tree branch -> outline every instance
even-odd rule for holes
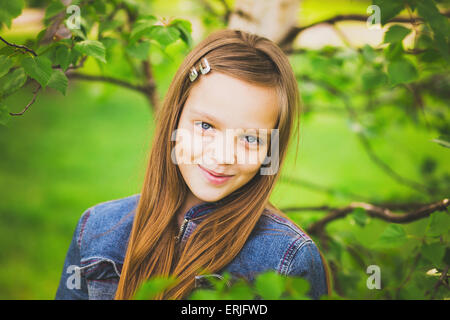
[[[357,208],[363,208],[369,216],[389,222],[394,223],[409,223],[427,217],[432,213],[436,211],[446,211],[450,202],[447,198],[435,203],[429,204],[403,214],[395,214],[390,210],[386,208],[376,206],[368,203],[358,202],[353,202],[349,205],[345,207],[337,209],[333,209],[329,214],[320,220],[314,223],[308,228],[308,232],[312,234],[317,234],[319,235],[324,232],[324,229],[327,224],[335,220],[343,218]]]
[[[74,79],[99,82],[104,82],[113,84],[127,88],[144,94],[148,94],[147,93],[148,88],[145,86],[134,85],[126,81],[107,76],[95,75],[91,75],[73,72],[69,72],[66,74],[69,79]]]
[[[148,59],[143,61],[142,63],[142,67],[146,83],[145,88],[145,93],[148,99],[153,107],[155,111],[159,109],[159,97],[156,90],[156,84],[153,75],[150,62],[148,57]]]
[[[41,85],[39,83],[38,85],[35,90],[34,90],[32,99],[21,112],[17,113],[14,113],[10,112],[9,114],[12,116],[19,116],[24,114],[32,104],[34,104],[35,101],[37,97],[38,92],[42,89]]]
[[[284,50],[289,48],[300,33],[308,29],[316,26],[322,24],[334,24],[338,22],[347,21],[355,21],[366,22],[369,17],[365,15],[353,14],[348,14],[346,15],[337,15],[331,18],[326,19],[316,22],[310,24],[305,26],[300,26],[291,28],[283,39],[279,41],[278,45]],[[416,24],[423,20],[419,17],[396,17],[392,19],[387,23],[397,22],[400,23],[412,23]],[[450,11],[442,13],[445,17],[450,17]]]
[[[230,14],[231,16],[232,11],[228,4],[227,4],[226,0],[220,0],[220,1],[222,4],[225,10],[225,14],[223,18],[225,23],[227,23],[229,20]]]
[[[416,202],[405,203],[379,202],[381,203],[373,203],[371,204],[377,207],[382,207],[389,210],[396,211],[416,210],[423,207],[429,205],[424,203],[414,203]],[[322,205],[320,206],[296,206],[280,208],[281,211],[288,213],[288,212],[311,211],[332,211],[339,210],[339,208],[326,205]]]
[[[33,50],[23,45],[18,45],[11,43],[10,43],[2,37],[0,35],[0,40],[4,42],[6,45],[20,49],[30,53],[34,55],[35,56],[37,56],[36,52]]]
[[[447,265],[446,264],[444,268],[442,271],[441,275],[438,280],[433,287],[431,292],[430,293],[431,289],[426,291],[425,295],[431,294],[430,298],[432,301],[437,293],[438,289],[441,285],[444,285],[448,290],[448,285],[447,283],[449,266]]]

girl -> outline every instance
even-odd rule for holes
[[[310,283],[309,295],[316,299],[325,294],[331,294],[326,263],[316,245],[304,231],[270,203],[269,199],[284,159],[295,120],[298,135],[299,97],[296,79],[286,56],[274,43],[263,37],[237,30],[220,30],[211,34],[191,51],[180,66],[169,88],[162,107],[156,114],[156,129],[142,192],[137,195],[96,205],[85,212],[80,218],[67,254],[59,287],[56,295],[56,299],[131,299],[141,284],[153,276],[175,276],[178,281],[158,296],[157,299],[184,299],[209,276],[221,277],[221,273],[228,271],[235,279],[242,278],[252,281],[258,273],[274,270],[283,275],[305,277]]]

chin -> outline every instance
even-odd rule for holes
[[[215,190],[206,190],[210,188],[204,188],[203,186],[203,190],[191,190],[194,195],[199,199],[206,202],[214,202],[223,199],[226,195],[223,191]]]

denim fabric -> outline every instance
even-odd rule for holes
[[[56,293],[56,299],[113,299],[116,291],[127,247],[127,243],[131,230],[135,211],[139,198],[139,194],[128,197],[98,204],[86,210],[80,218],[75,229],[65,260],[59,286]],[[221,278],[220,274],[227,271],[236,279],[242,277],[252,282],[257,274],[270,270],[274,270],[283,275],[305,277],[311,284],[308,294],[311,298],[316,299],[327,293],[325,270],[316,244],[299,227],[271,211],[266,209],[246,243],[238,255],[225,267],[217,274],[209,275]],[[185,242],[205,215],[213,210],[220,201],[212,203],[204,203],[191,207],[185,215],[187,221],[180,241]],[[205,283],[205,276],[195,276],[195,287],[202,287]]]

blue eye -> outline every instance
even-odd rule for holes
[[[205,130],[210,129],[208,128],[213,127],[211,125],[205,122],[202,122],[202,128]]]
[[[202,129],[204,130],[208,130],[209,128],[213,128],[212,127],[209,123],[201,121],[197,121],[199,122],[196,122],[196,125],[200,124]]]
[[[259,144],[260,142],[260,141],[257,137],[253,136],[246,136],[246,139],[248,143],[249,142],[251,144],[255,144],[255,142]],[[251,138],[249,139],[247,139],[247,138]]]

